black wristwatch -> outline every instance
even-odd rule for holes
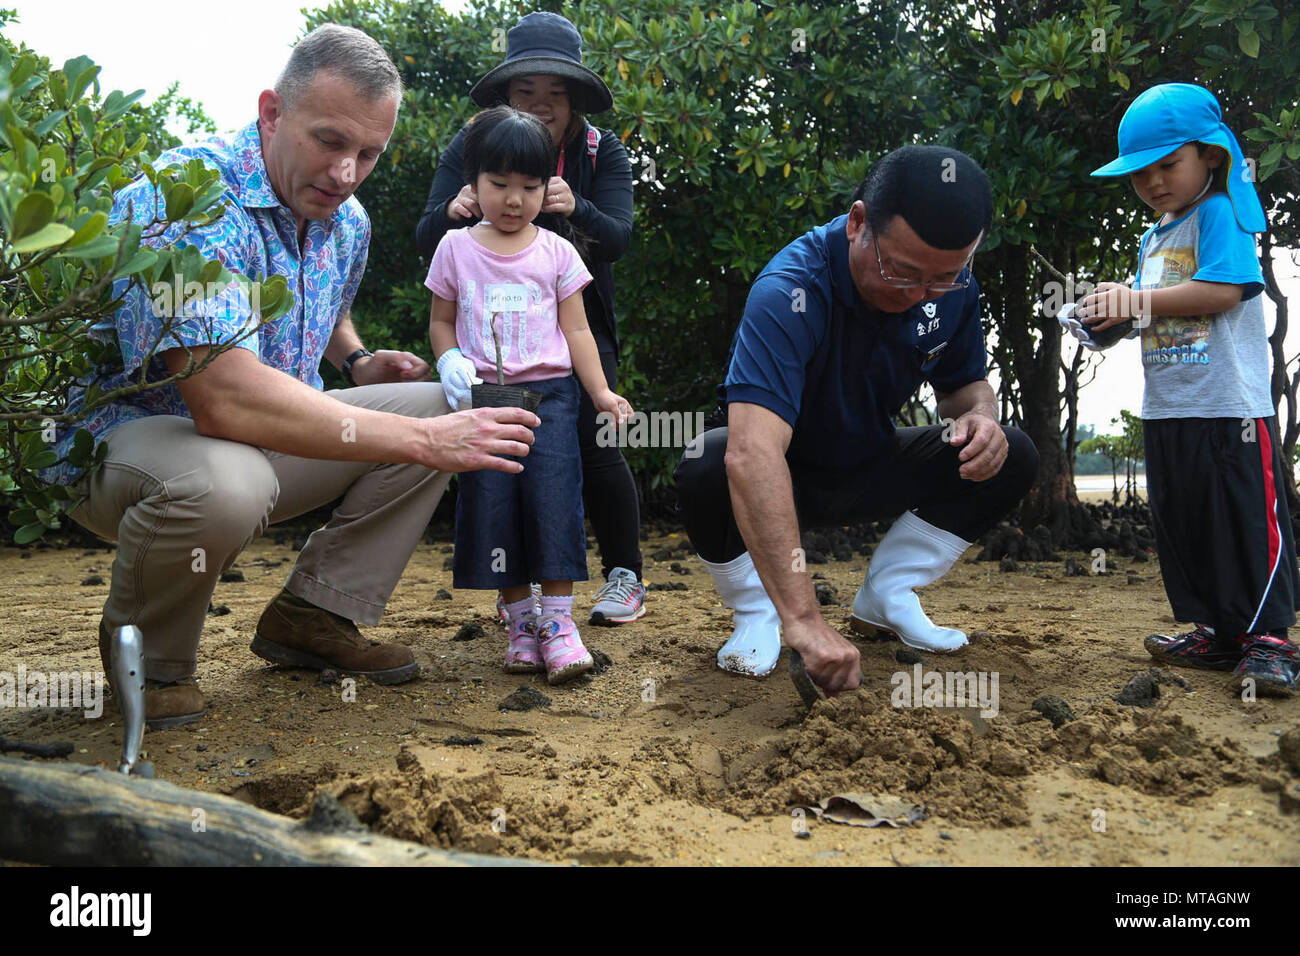
[[[364,357],[369,356],[373,356],[374,353],[365,348],[361,348],[350,354],[342,363],[341,368],[341,372],[343,376],[350,385],[355,386],[351,371],[355,362]]]

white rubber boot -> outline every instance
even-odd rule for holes
[[[745,676],[764,677],[774,669],[781,651],[781,623],[779,615],[765,590],[749,553],[745,552],[729,562],[717,564],[701,559],[710,572],[724,603],[735,611],[735,626],[731,637],[716,655],[720,669]]]
[[[906,512],[894,523],[873,551],[866,577],[854,601],[851,625],[856,632],[871,635],[880,629],[895,634],[907,645],[920,650],[939,652],[955,651],[968,643],[966,635],[959,630],[935,626],[924,612],[913,589],[933,583],[948,572],[971,543],[928,523],[911,512]]]

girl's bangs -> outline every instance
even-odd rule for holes
[[[499,122],[483,136],[480,154],[475,163],[478,172],[486,172],[504,175],[514,173],[547,181],[554,172],[555,162],[549,134],[538,120],[536,128],[526,119],[510,117]]]

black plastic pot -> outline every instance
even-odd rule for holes
[[[1089,330],[1089,338],[1100,347],[1106,347],[1128,335],[1134,328],[1134,320],[1130,319],[1124,322],[1095,333]]]
[[[471,385],[471,399],[473,408],[495,407],[519,407],[531,412],[536,412],[542,398],[541,394],[528,389],[524,386],[485,384]]]

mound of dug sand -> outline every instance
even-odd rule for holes
[[[785,815],[836,794],[857,792],[896,797],[920,808],[925,815],[984,830],[1030,826],[1030,774],[1057,770],[1185,804],[1228,786],[1253,783],[1273,792],[1287,780],[1280,756],[1253,757],[1234,740],[1207,741],[1179,715],[1118,706],[1109,700],[1087,707],[1081,716],[1054,730],[1049,721],[1032,711],[987,723],[965,711],[891,707],[887,690],[860,692],[817,703],[806,720],[759,747],[729,754],[696,748],[678,739],[647,743],[638,754],[653,768],[646,779],[664,798],[735,815],[741,819]],[[394,770],[340,776],[317,783],[377,833],[443,848],[545,858],[565,857],[595,832],[607,833],[611,812],[582,797],[580,788],[557,797],[507,783],[517,775],[499,754],[463,755],[448,765],[438,752],[417,745],[403,747]],[[632,781],[610,779],[624,793],[636,793]],[[291,814],[305,816],[313,800],[309,798]],[[628,848],[620,848],[618,859],[628,859]]]
[[[1211,794],[1225,785],[1257,783],[1270,790],[1270,779],[1280,767],[1279,757],[1257,758],[1247,753],[1238,741],[1226,737],[1217,742],[1204,740],[1180,715],[1132,710],[1104,703],[1080,719],[1068,723],[1044,737],[1040,748],[1043,753],[1066,760],[1085,774],[1113,785],[1129,787],[1150,795],[1171,797],[1182,803]]]
[[[1254,757],[1235,739],[1205,740],[1180,714],[1121,707],[1107,701],[1092,706],[1080,717],[1055,730],[1034,711],[992,725],[949,709],[892,707],[883,689],[817,703],[806,721],[777,740],[767,758],[732,776],[733,785],[722,803],[727,810],[742,815],[779,814],[841,792],[865,791],[902,797],[922,806],[926,813],[979,827],[1011,827],[1029,824],[1023,779],[1030,773],[1065,765],[1073,774],[1186,803],[1230,785],[1255,784],[1272,793],[1286,781],[1280,756]]]
[[[318,789],[332,795],[363,824],[377,833],[430,846],[509,856],[560,856],[573,845],[572,834],[593,825],[593,814],[581,801],[545,803],[517,794],[508,794],[497,771],[480,765],[441,772],[430,770],[424,748],[403,748],[397,758],[397,770],[344,776],[324,784]],[[290,814],[304,817],[314,801],[314,795]]]
[[[1015,780],[1028,772],[1027,756],[991,733],[979,735],[970,721],[954,713],[930,708],[891,708],[887,691],[862,692],[818,703],[801,726],[784,734],[775,744],[772,759],[743,773],[725,802],[728,810],[743,815],[779,814],[841,792],[861,791],[898,796],[923,806],[926,812],[986,827],[1018,826],[1030,822],[1021,785]]]

